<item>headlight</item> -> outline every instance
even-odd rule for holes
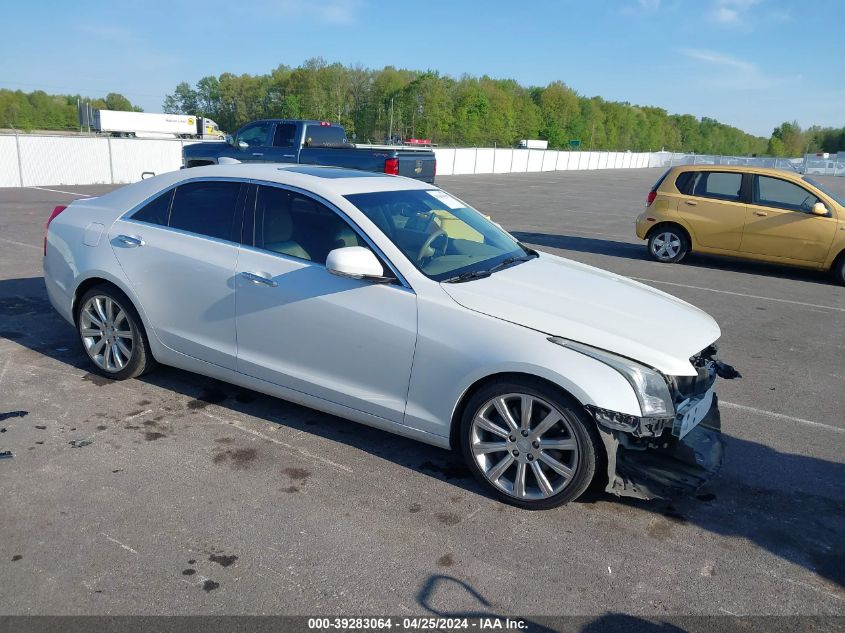
[[[625,377],[635,391],[639,401],[643,417],[673,417],[675,413],[673,401],[665,378],[657,371],[629,359],[586,345],[558,337],[548,337],[551,342],[576,351],[600,361],[613,368]]]

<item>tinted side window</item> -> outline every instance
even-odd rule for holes
[[[306,128],[304,146],[309,147],[345,147],[349,145],[344,129],[337,126],[308,125]]]
[[[777,178],[762,176],[755,176],[753,191],[753,203],[758,205],[775,207],[804,212],[810,212],[814,204],[819,201],[817,197],[804,188],[792,183]]]
[[[675,185],[679,192],[686,194],[689,193],[689,187],[695,173],[690,171],[680,173],[676,179]]]
[[[720,172],[706,172],[702,171],[697,173],[694,177],[692,184],[691,194],[697,196],[730,201],[739,201],[741,196],[742,173]]]
[[[173,189],[153,199],[133,214],[132,219],[164,226],[168,225],[168,218],[170,209],[170,205],[173,194]]]
[[[176,188],[172,205],[169,224],[171,227],[219,239],[232,240],[237,207],[241,184],[236,182],[209,181],[189,183]]]
[[[239,132],[237,139],[238,143],[244,142],[251,147],[267,145],[266,144],[272,122],[259,122],[246,127]]]
[[[293,124],[277,124],[274,135],[273,146],[278,147],[293,147],[295,144],[295,138],[297,126]]]
[[[328,253],[337,248],[352,246],[367,246],[345,220],[328,207],[302,194],[275,187],[260,186],[257,193],[255,224],[255,247],[325,265]]]

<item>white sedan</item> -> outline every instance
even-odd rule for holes
[[[649,498],[700,485],[719,468],[723,452],[714,382],[720,367],[713,344],[721,333],[713,318],[687,303],[631,280],[527,247],[468,205],[434,186],[410,179],[325,167],[236,164],[205,167],[168,173],[54,210],[45,235],[44,272],[49,297],[56,310],[77,329],[81,344],[98,372],[115,380],[134,378],[162,363],[209,376],[461,453],[472,472],[492,492],[509,503],[532,509],[550,508],[579,497],[595,479],[616,494]]]

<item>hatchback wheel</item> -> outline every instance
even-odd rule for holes
[[[831,270],[831,274],[836,282],[841,285],[845,285],[845,255],[840,255],[836,262],[834,264]]]
[[[686,237],[680,230],[673,227],[659,227],[652,232],[648,240],[648,250],[650,255],[654,260],[665,263],[673,263],[680,262],[687,254],[689,250],[689,245]]]
[[[97,286],[84,294],[79,303],[80,307],[77,316],[77,325],[81,343],[86,353],[100,374],[116,380],[123,380],[139,376],[150,369],[154,363],[140,318],[126,295],[113,286]]]
[[[473,396],[465,409],[461,429],[462,448],[465,460],[477,479],[504,501],[528,509],[546,509],[562,505],[580,496],[589,485],[596,471],[600,442],[593,424],[580,406],[562,393],[540,381],[500,381],[486,386]]]

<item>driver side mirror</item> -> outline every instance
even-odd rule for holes
[[[231,146],[234,145],[234,139],[232,135],[228,134],[226,134],[224,138],[226,144]]]
[[[813,206],[811,211],[813,215],[820,216],[828,216],[829,212],[825,205],[821,202],[816,202]]]
[[[343,277],[368,280],[383,283],[389,283],[395,279],[391,277],[384,277],[384,268],[370,249],[359,246],[351,246],[335,249],[329,252],[326,262],[326,268],[332,274]]]

